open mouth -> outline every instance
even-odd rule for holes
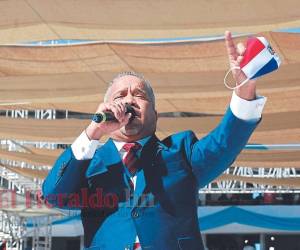
[[[131,116],[129,120],[128,124],[132,123],[133,121],[136,117],[135,115],[133,116]]]
[[[141,116],[140,112],[136,112],[132,113],[132,115],[129,121],[129,123],[130,123],[136,119],[141,117]]]

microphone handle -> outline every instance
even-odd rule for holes
[[[117,120],[114,115],[113,113],[109,112],[108,112],[99,113],[103,116],[102,117],[101,123],[103,121],[110,121],[117,122]]]
[[[115,117],[113,113],[109,112],[105,111],[107,112],[102,112],[97,115],[101,116],[99,118],[100,122],[110,121],[115,122],[119,121],[115,118]],[[130,121],[132,121],[136,115],[135,111],[134,110],[131,105],[130,105],[126,103],[125,108],[126,108],[126,112],[125,112],[126,114],[131,113],[132,115],[130,119]]]

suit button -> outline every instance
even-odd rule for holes
[[[59,170],[57,175],[59,176],[57,177],[61,177],[63,174],[67,166],[67,163],[65,162],[63,162],[60,169]]]
[[[132,213],[132,217],[135,218],[139,217],[139,213],[137,211],[133,211]]]

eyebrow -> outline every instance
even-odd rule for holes
[[[140,88],[136,88],[136,90],[135,88],[133,92],[136,93],[134,92],[139,92],[145,94],[147,94],[147,92]]]
[[[134,89],[133,92],[134,93],[138,92],[139,93],[144,93],[142,94],[147,95],[147,92],[142,89],[138,87]],[[125,89],[122,89],[118,91],[111,96],[115,97],[117,95],[128,91],[128,88],[123,88]]]

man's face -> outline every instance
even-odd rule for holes
[[[131,105],[136,112],[136,117],[130,122],[125,126],[114,132],[110,135],[113,139],[126,142],[135,141],[141,139],[154,133],[156,129],[157,113],[151,100],[146,91],[145,87],[143,83],[138,77],[129,75],[127,76],[123,76],[115,80],[110,90],[109,95],[108,102],[116,102],[127,103]]]

